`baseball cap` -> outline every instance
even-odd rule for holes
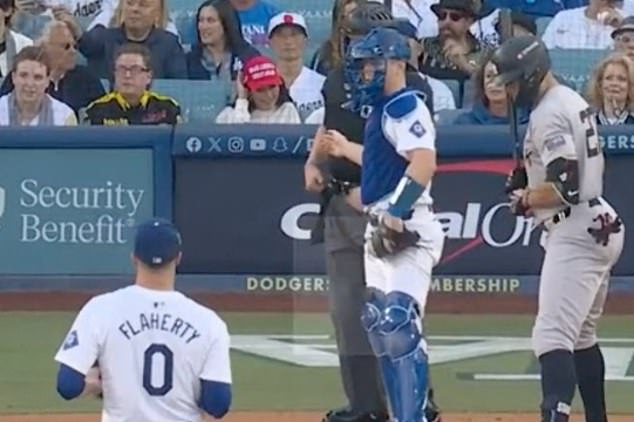
[[[137,226],[136,234],[134,242],[134,254],[140,261],[149,266],[158,266],[173,261],[181,251],[182,245],[181,235],[176,227],[168,220],[158,218],[154,218]]]
[[[269,58],[265,56],[255,56],[246,61],[243,67],[243,84],[250,92],[266,86],[278,86],[283,84],[283,81],[274,62]]]
[[[523,28],[532,34],[537,36],[537,28],[536,21],[533,17],[518,11],[511,11],[510,17],[513,25],[517,25]],[[495,23],[495,29],[499,34],[501,30],[501,24],[499,15]]]
[[[611,36],[613,39],[615,38],[622,33],[630,31],[634,31],[634,16],[628,16],[622,20],[618,27],[612,31]]]
[[[273,31],[279,27],[283,26],[288,25],[296,26],[302,29],[306,36],[308,36],[308,30],[306,22],[304,18],[301,14],[287,12],[283,12],[274,16],[269,20],[268,29],[268,36],[271,37]]]

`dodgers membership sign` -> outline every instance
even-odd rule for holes
[[[21,275],[34,274],[125,274],[131,272],[129,257],[135,224],[153,215],[153,168],[152,151],[148,149],[3,149],[0,159],[0,273]]]

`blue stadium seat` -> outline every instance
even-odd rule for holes
[[[546,28],[552,19],[552,17],[540,17],[536,19],[536,23],[538,35],[542,36]]]
[[[569,84],[579,90],[585,86],[592,73],[593,68],[602,58],[611,53],[611,50],[587,49],[553,49],[549,51],[552,63],[553,72]]]
[[[220,111],[224,108],[231,93],[231,87],[222,84],[215,81],[199,80],[178,80],[158,79],[153,81],[152,85],[152,89],[159,94],[169,96],[177,100],[180,104],[183,118],[189,122],[213,122]]]
[[[450,79],[443,79],[442,82],[443,82],[448,86],[452,93],[454,97],[456,107],[461,107],[463,102],[462,93],[461,83],[459,81]]]
[[[437,125],[440,126],[452,125],[455,121],[458,116],[464,113],[469,111],[469,109],[461,108],[455,109],[446,109],[440,110],[435,113],[435,120]]]

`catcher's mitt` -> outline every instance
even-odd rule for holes
[[[370,215],[370,223],[374,228],[370,236],[368,245],[370,253],[378,258],[382,258],[391,255],[393,255],[407,248],[416,246],[420,238],[418,233],[405,229],[401,231],[394,230],[383,223],[382,215]]]

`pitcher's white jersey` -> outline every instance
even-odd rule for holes
[[[97,362],[101,371],[103,395],[102,422],[202,421],[202,412],[197,404],[200,395],[201,379],[231,384],[231,374],[229,352],[230,339],[226,325],[216,313],[202,306],[178,292],[152,290],[134,285],[94,297],[82,308],[54,359],[84,374]]]
[[[582,202],[602,195],[604,164],[604,158],[599,141],[596,122],[588,104],[578,93],[563,85],[557,85],[549,90],[531,113],[524,143],[524,160],[530,189],[546,181],[546,169],[549,163],[558,158],[577,160],[579,175],[579,200]],[[563,205],[550,209],[534,209],[536,221],[540,222],[556,214],[568,205]]]

